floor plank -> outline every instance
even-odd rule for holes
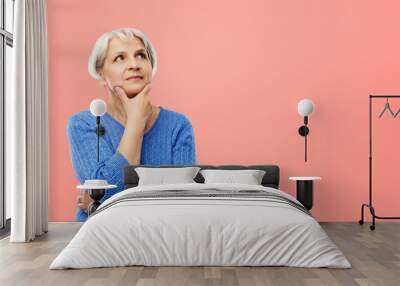
[[[140,266],[75,270],[60,270],[52,271],[48,269],[51,262],[67,244],[79,229],[83,223],[49,223],[49,232],[31,243],[9,243],[9,238],[0,239],[0,285],[4,286],[11,285],[70,285],[125,285],[148,286],[178,286],[182,285],[207,286],[226,285],[233,286],[296,285],[314,286],[323,285],[340,285],[383,286],[400,285],[400,223],[394,222],[379,222],[375,231],[370,231],[367,225],[361,226],[356,223],[320,223],[328,235],[344,253],[352,264],[353,269],[316,269],[284,267],[146,267]]]

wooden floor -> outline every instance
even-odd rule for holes
[[[80,227],[82,223],[49,223],[49,234],[31,243],[9,243],[9,237],[0,241],[0,286],[14,285],[66,285],[70,286],[79,285],[165,285],[169,286],[190,285],[288,285],[382,285],[386,286],[395,285],[400,285],[400,223],[388,222],[380,222],[374,232],[369,230],[368,225],[361,226],[356,223],[325,223],[321,224],[352,264],[353,268],[348,270],[336,269],[315,269],[280,267],[131,267],[105,268],[78,270],[48,270],[49,265],[56,256],[66,245]]]

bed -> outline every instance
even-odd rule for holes
[[[260,185],[229,183],[205,183],[200,171],[194,179],[193,183],[140,186],[136,166],[127,166],[124,170],[124,190],[105,201],[98,209],[82,226],[75,236],[50,265],[50,269],[112,267],[136,265],[153,266],[271,266],[351,268],[350,263],[304,206],[293,197],[279,189],[279,167],[274,165],[224,165],[220,166],[206,165],[194,165],[204,170],[210,169],[225,170],[265,170]],[[177,166],[155,166],[160,168]]]

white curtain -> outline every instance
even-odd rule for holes
[[[7,107],[6,114],[6,164],[8,171],[6,175],[7,186],[11,188],[11,229],[10,242],[28,242],[48,231],[48,100],[48,81],[47,40],[46,5],[45,0],[17,0],[15,4],[13,52],[14,60],[14,65],[11,96],[5,99]]]

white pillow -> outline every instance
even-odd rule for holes
[[[199,171],[205,179],[205,183],[235,183],[244,184],[261,185],[264,176],[267,171],[259,170],[246,169],[240,170],[230,170],[208,169]]]
[[[135,170],[139,177],[138,186],[151,185],[171,184],[190,183],[196,183],[194,179],[201,168],[199,167],[178,167],[174,168],[160,167],[136,167]]]

